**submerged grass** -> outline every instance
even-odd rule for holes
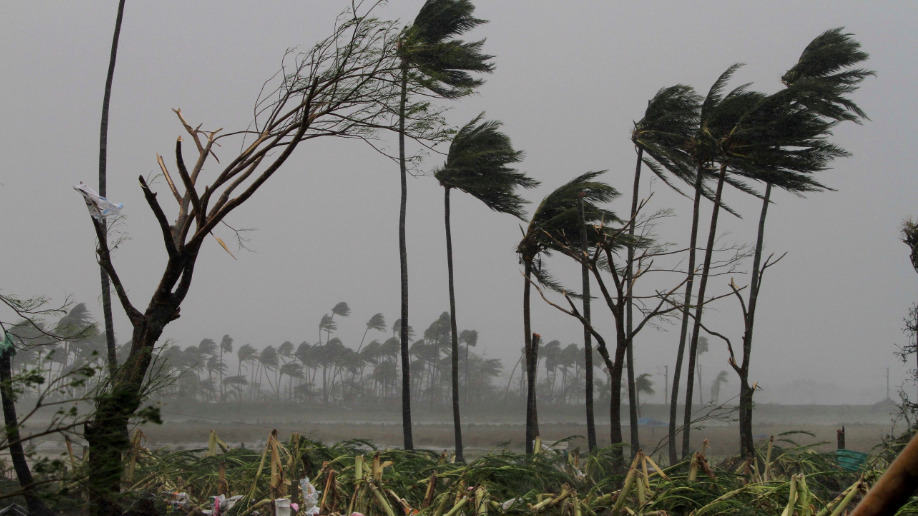
[[[211,508],[214,495],[243,495],[226,515],[244,516],[257,513],[270,514],[270,500],[288,497],[305,509],[300,491],[300,479],[307,478],[319,493],[317,502],[322,514],[423,515],[551,514],[581,516],[600,514],[773,515],[827,516],[841,514],[854,505],[895,455],[895,449],[884,449],[867,461],[862,472],[850,472],[837,466],[833,454],[815,452],[816,445],[795,443],[800,433],[781,434],[758,449],[758,457],[744,461],[732,460],[711,466],[705,456],[706,446],[687,460],[664,469],[639,451],[628,466],[616,463],[619,448],[602,448],[589,455],[541,447],[540,452],[529,456],[498,449],[467,464],[456,463],[451,455],[425,451],[381,450],[365,440],[326,444],[294,435],[289,441],[280,442],[273,431],[264,450],[229,448],[213,432],[207,449],[178,451],[143,449],[139,433],[128,466],[126,493],[135,501],[146,500],[157,512],[188,513]],[[166,502],[177,493],[187,493],[187,502],[179,508]],[[914,500],[902,510],[914,510],[918,505]]]

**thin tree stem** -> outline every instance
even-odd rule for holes
[[[451,346],[451,378],[452,404],[454,423],[455,446],[456,460],[464,463],[461,429],[458,366],[459,362],[458,351],[458,337],[456,317],[456,309],[454,285],[454,275],[450,220],[450,188],[445,186],[444,200],[446,245],[448,272],[448,280],[450,311]]]

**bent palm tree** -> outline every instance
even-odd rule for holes
[[[617,190],[604,183],[593,180],[605,171],[592,171],[579,176],[547,195],[535,210],[517,248],[517,252],[524,267],[523,319],[524,327],[524,355],[526,364],[527,392],[526,452],[533,453],[533,439],[539,434],[535,390],[535,378],[538,355],[537,342],[533,338],[530,314],[530,285],[533,280],[554,289],[561,290],[560,285],[556,283],[541,265],[541,257],[554,249],[577,246],[581,233],[581,213],[584,224],[591,224],[602,220],[609,221],[615,220],[615,215],[610,211],[600,208],[599,204],[608,202],[618,196]]]
[[[401,94],[399,106],[399,157],[401,192],[399,223],[399,241],[401,284],[401,319],[404,323],[401,336],[403,434],[405,450],[413,449],[410,407],[410,360],[408,348],[408,281],[405,225],[407,201],[407,167],[405,149],[405,126],[408,115],[407,103],[410,81],[412,91],[423,92],[448,99],[460,98],[473,92],[483,81],[472,76],[469,72],[491,72],[494,66],[488,62],[492,57],[481,52],[484,41],[466,42],[455,38],[486,21],[473,17],[474,5],[468,0],[427,0],[412,24],[403,31],[399,41],[398,50],[401,61]]]
[[[778,152],[774,152],[769,160],[762,160],[764,166],[756,178],[766,183],[758,228],[748,302],[744,311],[743,356],[740,364],[731,356],[731,365],[740,377],[740,437],[742,454],[747,455],[754,453],[752,434],[752,398],[755,390],[749,383],[749,371],[755,314],[764,270],[773,262],[762,265],[765,220],[773,185],[798,194],[809,191],[819,191],[827,188],[810,178],[810,174],[825,169],[832,159],[848,155],[845,151],[827,142],[832,127],[838,122],[851,121],[859,124],[868,117],[847,95],[855,91],[863,80],[873,75],[872,71],[853,67],[870,57],[860,49],[860,44],[838,27],[827,31],[814,39],[802,53],[798,61],[781,79],[788,88],[773,95],[772,102],[780,104],[786,115],[781,117],[782,141]]]
[[[648,373],[643,373],[635,379],[635,400],[638,415],[640,415],[640,405],[639,396],[641,392],[652,396],[655,392],[653,388],[652,374]]]
[[[843,94],[853,90],[870,72],[863,71],[833,73],[867,57],[856,45],[842,39],[840,51],[819,52],[820,43],[805,50],[798,69],[785,74],[789,88],[772,95],[742,91],[742,87],[723,98],[715,110],[713,122],[704,135],[705,143],[714,151],[711,161],[719,164],[718,180],[705,259],[701,273],[699,300],[703,299],[714,243],[722,186],[728,173],[738,176],[764,182],[766,186],[754,261],[751,296],[757,296],[761,281],[761,273],[769,264],[761,265],[761,250],[765,219],[772,185],[797,193],[827,189],[812,177],[815,172],[825,170],[834,158],[846,156],[847,152],[827,141],[833,127],[838,121],[857,119],[861,112]],[[749,422],[741,425],[741,451],[745,454],[754,453],[751,431],[752,387],[741,381],[740,419]],[[756,299],[750,296],[750,306],[743,308],[744,324],[744,364],[749,358]],[[694,358],[701,327],[702,302],[696,308],[690,360]],[[691,383],[688,384],[686,404],[686,427],[690,421]],[[830,45],[839,44],[838,32],[830,31],[816,40],[821,41],[829,34]],[[731,357],[734,369],[743,377],[748,370],[736,365],[735,357]],[[683,436],[683,455],[688,451],[688,431],[687,427]],[[841,58],[831,62],[819,62],[827,56]],[[799,87],[794,86],[796,80],[803,81]],[[689,376],[693,372],[690,361]]]
[[[685,146],[698,122],[701,98],[690,86],[679,84],[660,89],[649,102],[642,119],[635,123],[631,138],[637,151],[630,216],[631,220],[628,229],[629,241],[624,280],[630,283],[633,273],[633,266],[635,258],[633,242],[639,203],[639,188],[642,164],[647,163],[649,168],[669,186],[681,193],[679,189],[668,176],[667,171],[677,179],[691,185],[695,184],[696,172]],[[633,299],[629,291],[626,309],[626,336],[630,343],[627,351],[629,406],[632,452],[640,448],[638,427],[637,394],[634,375],[633,352]],[[678,349],[676,371],[680,369],[686,339],[682,338]],[[691,301],[692,283],[690,276],[686,286],[684,304],[688,305]],[[694,268],[694,249],[690,249],[690,268]],[[697,188],[696,196],[702,195],[702,188]],[[676,387],[674,397],[679,394]]]
[[[712,403],[716,404],[719,400],[720,389],[721,384],[728,382],[728,372],[725,370],[721,370],[716,377],[713,382],[711,386],[711,399]]]
[[[515,192],[517,188],[532,188],[540,184],[523,173],[509,166],[523,160],[523,152],[514,149],[508,136],[500,131],[501,122],[497,121],[482,121],[483,113],[461,128],[452,141],[445,164],[433,174],[444,188],[444,208],[450,311],[451,345],[451,380],[455,443],[457,460],[463,461],[459,403],[459,350],[454,287],[454,272],[450,220],[450,191],[454,189],[470,194],[496,212],[510,214],[518,218],[523,219],[523,205],[527,202]]]
[[[690,157],[695,170],[694,196],[690,236],[685,297],[682,307],[682,318],[679,345],[674,373],[670,406],[669,437],[669,456],[671,464],[677,462],[676,439],[676,427],[679,386],[689,322],[692,292],[696,270],[696,254],[701,197],[706,194],[704,179],[712,174],[711,168],[716,160],[716,146],[712,145],[707,135],[713,130],[722,130],[721,126],[725,125],[728,111],[723,107],[733,105],[725,100],[740,97],[745,93],[744,85],[725,95],[723,90],[741,64],[734,64],[721,74],[709,90],[699,108],[698,123],[690,139],[681,145]],[[690,343],[689,352],[688,378],[686,398],[691,399],[695,350]],[[688,429],[684,428],[682,455],[686,455],[688,448]],[[704,303],[702,288],[697,295],[698,307]],[[719,207],[720,196],[718,192],[714,192],[715,205]],[[685,414],[690,414],[690,402]],[[722,181],[717,184],[722,188]]]

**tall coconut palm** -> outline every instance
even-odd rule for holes
[[[583,203],[583,223],[594,223],[601,220],[610,221],[616,219],[613,213],[598,206],[618,196],[618,192],[611,186],[594,180],[605,171],[591,171],[583,174],[556,189],[544,198],[534,212],[517,248],[517,252],[524,267],[523,315],[524,337],[524,353],[526,365],[527,387],[526,453],[533,453],[533,439],[539,434],[535,390],[535,378],[538,355],[537,341],[533,340],[530,313],[530,290],[531,280],[553,288],[561,289],[542,266],[542,256],[561,246],[574,247],[581,232],[581,199]]]
[[[820,112],[809,108],[811,88],[790,88],[772,95],[750,92],[741,87],[723,98],[716,107],[703,136],[703,145],[714,151],[710,161],[718,165],[717,182],[705,258],[699,282],[698,303],[695,308],[694,326],[690,349],[689,382],[687,386],[685,424],[683,439],[683,455],[687,454],[689,446],[689,423],[691,419],[691,404],[693,363],[698,344],[705,288],[707,282],[716,234],[717,221],[723,185],[728,174],[761,181],[766,184],[765,203],[760,220],[759,238],[761,238],[772,185],[798,193],[823,190],[827,188],[813,178],[813,174],[826,168],[833,159],[847,155],[844,150],[830,143],[827,139],[836,120],[822,116]],[[742,453],[753,453],[750,422],[748,439],[741,443]],[[754,283],[760,283],[760,263],[757,259],[754,264]],[[748,404],[740,402],[749,410],[748,418],[751,423],[751,390],[750,386]],[[751,326],[749,311],[743,310],[747,328]],[[761,248],[761,239],[756,246]]]
[[[699,396],[699,403],[704,404],[702,393],[703,392],[702,387],[703,383],[702,380],[702,371],[699,359],[705,353],[709,351],[709,344],[708,339],[704,336],[699,336],[696,358],[696,374],[698,382]]]
[[[399,107],[399,156],[401,191],[399,223],[399,240],[401,283],[401,320],[405,322],[401,337],[403,434],[405,450],[413,449],[410,407],[410,359],[408,349],[408,282],[406,232],[407,182],[407,160],[405,150],[405,124],[409,115],[407,107],[409,90],[448,99],[455,99],[468,95],[484,82],[471,74],[492,72],[491,56],[481,53],[484,41],[466,42],[457,38],[485,21],[474,17],[474,5],[468,0],[427,0],[410,26],[406,27],[400,38],[398,49],[401,62],[401,95]]]
[[[251,344],[246,343],[239,347],[236,352],[238,361],[237,368],[237,376],[242,376],[242,366],[248,362],[254,362],[257,360],[258,352]],[[255,368],[251,367],[249,372],[250,378],[249,385],[254,385],[255,381]]]
[[[764,270],[770,265],[768,261],[763,265],[762,260],[765,222],[773,185],[796,194],[827,189],[811,178],[811,174],[826,168],[831,160],[848,155],[844,150],[833,145],[827,141],[835,124],[846,121],[860,124],[867,116],[848,95],[856,91],[864,79],[873,75],[872,71],[856,67],[869,57],[852,35],[844,33],[842,27],[826,31],[814,39],[803,51],[798,61],[781,79],[787,88],[771,96],[769,103],[779,106],[771,110],[780,110],[781,116],[766,113],[772,125],[777,120],[778,143],[765,156],[753,155],[760,167],[755,177],[766,184],[759,221],[748,300],[744,309],[743,358],[739,364],[731,356],[731,365],[740,377],[740,412],[739,417],[741,452],[747,456],[754,453],[752,434],[752,399],[755,390],[749,382],[749,364],[751,355],[755,314]]]
[[[268,371],[277,371],[279,367],[278,355],[276,350],[273,346],[269,345],[260,352],[258,356],[258,364],[260,365],[263,372],[263,377],[267,382],[270,388],[275,391],[275,396],[277,396],[277,390],[276,381],[272,382]],[[260,384],[256,384],[258,389],[260,395]]]
[[[326,342],[330,337],[331,333],[337,330],[337,324],[334,320],[334,316],[338,315],[342,317],[346,317],[350,315],[350,308],[346,302],[338,302],[331,310],[331,314],[324,314],[319,323],[319,343],[321,343],[321,332],[326,331]]]
[[[710,176],[716,153],[704,136],[710,127],[714,126],[719,114],[718,109],[724,101],[725,96],[740,95],[746,90],[742,86],[725,95],[724,91],[728,82],[741,64],[734,64],[721,74],[709,90],[699,108],[698,121],[688,140],[679,145],[689,157],[689,161],[694,169],[694,190],[692,216],[688,252],[687,275],[684,298],[682,306],[682,320],[672,386],[672,396],[670,402],[670,409],[668,450],[670,462],[674,464],[677,460],[676,435],[677,409],[679,401],[679,391],[682,366],[688,334],[692,293],[696,271],[696,254],[699,225],[700,202],[705,193],[704,179]],[[665,165],[670,161],[660,162],[670,171],[683,169],[682,160],[675,160],[675,170]],[[694,363],[693,354],[690,348],[688,374],[691,378]],[[698,305],[704,304],[702,294],[698,293]],[[683,445],[683,454],[687,453],[687,445]],[[687,388],[691,390],[691,379]]]
[[[445,164],[433,174],[444,189],[444,213],[450,309],[451,349],[452,372],[451,379],[455,442],[457,459],[463,462],[459,402],[459,351],[454,282],[454,273],[450,218],[450,192],[454,189],[470,194],[495,212],[510,214],[523,220],[523,205],[527,202],[515,192],[517,188],[532,188],[540,184],[509,165],[522,161],[523,153],[514,149],[508,136],[500,132],[500,121],[483,121],[482,113],[459,130],[452,141]]]
[[[679,84],[660,89],[649,102],[643,117],[634,123],[631,138],[637,152],[632,195],[632,201],[628,231],[629,241],[633,242],[639,205],[639,188],[643,163],[647,163],[650,169],[668,185],[680,192],[678,182],[694,185],[696,172],[684,144],[690,137],[693,130],[697,127],[701,98],[690,86]],[[633,299],[629,290],[626,308],[626,334],[631,344],[627,351],[629,407],[632,450],[636,452],[640,448],[638,428],[637,395],[634,376],[633,349]],[[629,244],[624,279],[629,282],[633,274],[634,246]],[[692,282],[687,281],[684,304],[691,303]],[[677,362],[681,368],[681,358],[684,353],[684,338],[679,346]],[[694,262],[694,249],[690,253],[690,261]],[[698,196],[703,193],[699,187]],[[678,181],[673,181],[670,174]]]

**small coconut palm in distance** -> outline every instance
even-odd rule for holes
[[[458,355],[459,351],[454,284],[454,274],[450,220],[450,191],[454,189],[470,194],[494,211],[510,214],[523,220],[523,207],[526,201],[516,193],[517,188],[533,188],[539,183],[510,166],[523,160],[523,152],[514,149],[509,137],[500,130],[501,123],[497,121],[483,121],[482,113],[459,130],[452,142],[444,166],[433,173],[444,189],[444,208],[450,305],[451,360],[452,368],[451,380],[456,454],[458,460],[463,460],[459,406]]]

